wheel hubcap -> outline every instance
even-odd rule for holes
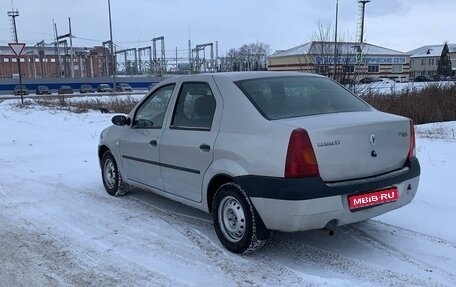
[[[218,211],[218,218],[219,224],[223,233],[227,239],[233,242],[237,242],[241,240],[245,233],[245,226],[246,226],[244,210],[238,200],[231,196],[226,196],[228,197],[223,198],[219,206]]]
[[[115,187],[116,177],[115,167],[114,164],[111,159],[107,159],[105,162],[104,167],[104,178],[106,185],[110,188],[108,189],[112,189]]]

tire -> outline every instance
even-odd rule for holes
[[[103,184],[107,193],[113,196],[121,196],[127,194],[129,190],[128,185],[123,183],[115,158],[109,150],[103,154],[101,162],[101,168],[102,178]]]
[[[255,210],[249,198],[239,185],[235,183],[225,183],[217,191],[212,204],[212,211],[214,227],[218,238],[225,248],[234,253],[241,254],[249,254],[263,247],[266,242],[268,232],[259,216]]]

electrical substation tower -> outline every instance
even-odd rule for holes
[[[194,60],[195,62],[194,68],[196,73],[207,72],[214,72],[215,70],[214,49],[214,44],[212,43],[205,43],[207,44],[202,44],[196,45],[196,48],[192,50],[195,54]],[[209,61],[206,60],[206,47],[210,47],[210,56]],[[201,60],[200,56],[200,52],[203,52],[203,57]]]
[[[121,70],[127,75],[137,75],[138,73],[138,65],[137,48],[129,48],[131,49],[127,49],[116,51],[115,54],[117,59],[117,55],[123,55],[123,61],[122,63],[120,59],[117,60],[120,66],[121,66]],[[129,59],[129,56],[133,56],[134,60],[133,61]]]
[[[152,74],[152,62],[153,64],[152,55],[152,51],[151,47],[140,47],[142,48],[138,48],[139,69],[139,74],[144,74],[144,73],[148,74]],[[143,61],[142,56],[143,55],[149,56],[148,57],[148,61]]]
[[[365,13],[365,7],[367,3],[371,2],[371,0],[358,0],[359,6],[359,11],[357,29],[357,41],[358,39],[359,43],[363,43],[364,39],[364,33]]]
[[[101,58],[103,62],[103,65],[100,65],[100,74],[103,76],[109,77],[110,75],[114,75],[114,73],[117,73],[117,64],[116,45],[114,44],[109,40],[102,42],[102,44],[103,48]],[[114,53],[114,58],[111,54],[111,49]]]
[[[161,76],[166,70],[165,48],[164,36],[160,36],[162,37],[156,37],[151,40],[153,44],[152,46],[153,50],[152,55],[153,53],[153,57],[152,70],[154,74],[158,74]],[[161,52],[160,59],[157,58],[157,51],[156,44],[157,40],[161,42]]]

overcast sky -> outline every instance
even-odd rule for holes
[[[197,44],[219,41],[219,49],[221,56],[230,48],[257,41],[268,43],[272,52],[279,49],[287,49],[312,40],[312,36],[318,28],[319,21],[327,25],[334,25],[336,0],[134,0],[111,0],[114,41],[120,49],[151,46],[150,38],[164,35],[167,55],[177,47],[183,55],[191,37],[193,47]],[[456,43],[455,23],[456,7],[456,0],[372,0],[366,8],[365,40],[370,43],[405,52],[427,44]],[[17,19],[19,41],[32,45],[44,39],[48,44],[53,41],[53,19],[56,23],[60,34],[68,33],[68,17],[71,17],[73,34],[78,38],[74,40],[74,45],[91,47],[109,39],[109,28],[107,0],[14,0],[14,8],[19,10],[20,15]],[[339,0],[339,33],[346,39],[355,40],[358,11],[358,0]],[[10,20],[6,13],[12,8],[12,0],[0,0],[0,45],[5,45],[12,40],[10,28]]]

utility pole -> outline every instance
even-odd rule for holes
[[[193,70],[193,65],[192,54],[191,41],[189,38],[188,43],[188,49],[189,53],[188,51],[189,68],[189,74],[192,74]]]
[[[58,41],[58,33],[56,24],[53,19],[53,24],[55,40],[54,44],[55,54],[57,55],[56,62],[57,67],[58,77],[62,77],[60,62],[60,47]]]
[[[111,7],[110,0],[108,0],[109,19],[110,35],[110,40],[111,44],[110,51],[112,59],[111,58],[112,65],[113,85],[113,90],[115,93],[116,89],[116,57],[114,51],[114,46],[112,28],[111,9]]]
[[[14,39],[15,43],[18,43],[18,38],[17,33],[16,22],[15,18],[19,16],[19,12],[16,8],[16,10],[12,9],[12,10],[7,12],[7,15],[12,18],[13,28],[14,35]],[[17,56],[17,61],[19,77],[20,92],[21,98],[21,103],[23,106],[23,95],[22,82],[21,67],[20,60],[20,56]]]
[[[333,79],[336,80],[337,78],[337,50],[338,32],[338,0],[336,0],[336,10],[335,27],[335,31],[334,50],[334,66]]]
[[[69,26],[69,33],[70,51],[70,67],[71,71],[70,72],[71,78],[74,78],[74,57],[72,41],[73,35],[72,36],[71,23],[71,18],[68,18]]]

